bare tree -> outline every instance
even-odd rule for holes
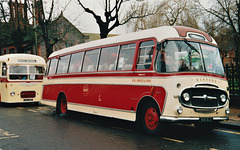
[[[163,25],[183,25],[198,28],[198,23],[196,19],[195,13],[192,12],[197,10],[195,8],[194,10],[194,5],[195,4],[190,1],[184,0],[165,0],[158,3],[152,4],[146,3],[146,6],[141,8],[136,9],[138,14],[139,12],[140,14],[148,9],[154,9],[158,11],[153,15],[143,18],[134,19],[128,23],[129,26],[134,25],[133,28],[134,31],[157,27]],[[155,7],[153,8],[149,8],[150,5]]]
[[[53,15],[56,2],[54,0],[48,1],[39,0],[35,2],[35,12],[31,9],[31,0],[27,0],[28,2],[28,8],[33,17],[33,18],[37,23],[36,22],[37,26],[36,28],[33,28],[38,35],[40,35],[39,39],[44,42],[46,50],[46,57],[48,57],[53,51],[53,47],[57,42],[62,41],[62,40],[65,36],[69,30],[68,31],[69,27],[62,29],[61,28],[61,32],[52,32],[55,31],[60,31],[58,26],[59,24],[57,23],[58,19]],[[49,5],[51,7],[45,7],[45,5]],[[67,8],[63,8],[64,11]],[[68,5],[71,1],[69,1]]]
[[[208,13],[212,16],[215,17],[216,22],[218,22],[217,25],[222,27],[231,29],[231,36],[232,36],[234,40],[235,50],[236,48],[235,54],[236,58],[235,59],[236,65],[239,66],[239,62],[240,46],[240,4],[239,0],[215,0],[213,5],[209,8],[204,7],[198,0],[198,4]]]
[[[126,3],[131,4],[129,1],[125,0],[115,0],[115,2],[114,2],[111,0],[105,0],[103,5],[104,13],[104,19],[102,19],[100,15],[96,14],[92,9],[85,7],[81,0],[78,0],[79,4],[84,10],[86,12],[92,14],[92,15],[95,19],[99,27],[100,31],[100,37],[102,38],[106,38],[110,31],[119,26],[125,24],[130,20],[134,18],[142,18],[149,15],[151,15],[154,13],[147,13],[140,15],[142,16],[137,15],[136,10],[132,10],[132,12],[127,14],[129,15],[123,19],[120,19],[121,16],[120,16],[123,9],[123,4]],[[137,0],[133,2],[136,2],[141,0]]]
[[[3,46],[7,43],[15,45],[16,48],[18,53],[24,53],[24,49],[23,45],[27,38],[30,43],[33,41],[31,39],[32,33],[29,28],[28,24],[27,9],[26,0],[24,0],[23,4],[18,3],[18,1],[14,1],[10,0],[9,1],[5,0],[1,0],[0,2],[0,6],[1,18],[0,16],[1,24],[1,30],[2,28],[1,35],[2,46]]]

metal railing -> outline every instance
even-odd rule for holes
[[[231,65],[233,66],[228,66],[224,67],[228,82],[229,86],[230,95],[240,95],[240,67],[238,67]]]

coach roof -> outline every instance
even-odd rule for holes
[[[207,42],[210,42],[216,44],[216,42],[207,34],[206,33],[199,30],[187,27],[179,26],[161,26],[163,27],[159,27],[130,33],[112,37],[107,38],[89,42],[80,44],[67,48],[65,48],[61,50],[53,52],[49,57],[49,58],[67,53],[68,53],[89,48],[100,47],[106,45],[114,44],[143,39],[148,38],[155,38],[158,40],[156,41],[161,41],[167,38],[177,38],[181,37],[188,38],[188,32],[193,32],[198,34],[202,36],[206,39]]]

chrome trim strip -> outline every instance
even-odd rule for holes
[[[160,116],[160,120],[165,121],[175,122],[188,121],[199,121],[200,119],[200,117],[191,117],[193,118],[189,117],[174,117]],[[228,120],[228,117],[213,117],[213,121],[221,121]]]
[[[193,96],[192,98],[206,99],[212,100],[216,100],[218,98],[216,97],[204,95],[202,96]]]

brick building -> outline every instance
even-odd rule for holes
[[[50,38],[55,39],[53,38],[57,38],[56,43],[54,43],[53,51],[56,51],[63,48],[75,45],[80,43],[84,43],[85,41],[85,37],[68,19],[63,16],[62,12],[56,19],[52,21],[52,25],[50,29]],[[0,55],[13,53],[17,53],[17,49],[13,40],[9,39],[10,38],[4,36],[4,32],[6,31],[5,26],[7,23],[9,26],[13,26],[9,30],[17,25],[21,25],[21,29],[25,27],[24,25],[30,26],[33,27],[34,21],[32,25],[25,21],[28,20],[27,15],[26,8],[25,8],[23,3],[21,3],[21,0],[15,0],[9,5],[10,7],[10,17],[9,22],[5,23],[0,23],[0,40],[2,41],[6,41],[0,44]],[[30,34],[25,37],[24,37],[22,46],[24,50],[24,53],[32,53],[35,48],[35,42],[34,31],[32,30],[27,30],[28,34]],[[46,58],[46,51],[45,44],[41,36],[38,36],[37,41],[37,54],[45,58]],[[34,10],[35,15],[37,18],[42,17],[41,10],[37,7],[39,2],[40,1],[36,0],[35,1],[36,6]],[[38,23],[36,18],[36,20],[36,26]],[[21,21],[19,24],[19,20]],[[24,18],[25,22],[23,20]]]
[[[235,60],[234,62],[235,54],[235,50],[222,50],[221,53],[221,55],[224,67],[225,66],[233,66],[231,65],[235,66]]]

